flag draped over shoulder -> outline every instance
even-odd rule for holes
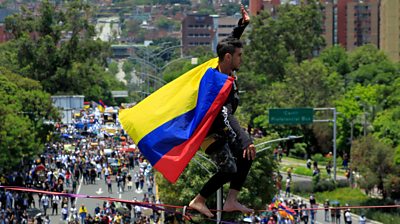
[[[198,66],[161,88],[132,108],[121,111],[119,117],[123,127],[138,146],[141,151],[154,167],[156,169],[163,174],[166,179],[174,183],[183,171],[200,146],[207,134],[213,122],[229,94],[232,87],[233,78],[214,69],[218,64],[218,58],[214,58]]]

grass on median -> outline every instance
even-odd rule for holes
[[[306,161],[304,160],[294,158],[290,157],[284,157],[284,160],[286,160],[286,162],[293,162],[293,164],[287,164],[281,165],[281,169],[280,170],[285,172],[286,173],[288,167],[293,167],[294,171],[292,172],[295,174],[307,176],[312,176],[313,172],[312,169],[308,169],[306,166]],[[327,178],[328,176],[325,168],[326,164],[327,163],[318,163],[321,173],[322,177],[320,178]],[[337,169],[337,175],[341,176],[345,176],[345,171],[338,166]],[[331,175],[333,175],[333,169],[332,167]],[[298,165],[300,164],[305,164],[303,165]]]
[[[294,174],[306,176],[313,177],[313,170],[309,169],[305,167],[297,166],[293,166],[292,165],[293,169],[292,173]],[[322,179],[326,179],[328,178],[328,174],[323,170],[322,169],[320,174]],[[289,167],[285,166],[281,166],[280,171],[286,174]]]
[[[359,205],[365,202],[369,199],[369,197],[363,193],[362,193],[360,189],[355,189],[347,187],[343,188],[338,188],[333,191],[319,192],[315,193],[315,198],[316,196],[317,201],[323,202],[327,199],[331,200],[329,201],[335,200],[339,201],[342,206],[346,204],[347,203],[353,205]]]

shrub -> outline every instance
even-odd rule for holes
[[[340,170],[343,166],[342,167],[343,161],[344,160],[340,157],[338,157],[336,158],[337,170]],[[333,158],[331,159],[332,161],[332,163],[331,163],[333,167]]]
[[[400,217],[398,214],[394,213],[387,213],[380,211],[375,211],[370,209],[365,213],[367,218],[374,220],[379,221],[383,223],[400,223]]]
[[[295,174],[307,176],[311,176],[313,175],[313,171],[305,167],[296,167],[295,169],[294,167],[293,173]]]
[[[327,162],[327,159],[325,157],[324,158],[322,154],[316,154],[311,157],[313,161],[317,161],[319,165],[321,162],[325,162],[323,163]]]
[[[339,188],[349,187],[350,185],[348,180],[346,179],[338,179],[336,182],[336,187]]]
[[[331,191],[319,192],[315,194],[317,200],[322,202],[326,199],[339,201],[341,205],[343,205],[347,203],[350,205],[360,205],[366,201],[368,200],[368,196],[365,195],[360,189],[346,188],[336,188],[335,190]]]
[[[336,186],[333,180],[322,180],[324,181],[319,181],[314,184],[314,181],[313,184],[313,191],[316,192],[331,191],[335,190]]]
[[[305,158],[305,156],[307,152],[306,153],[306,148],[307,144],[305,143],[295,143],[294,145],[294,149],[290,150],[290,152],[291,156],[299,158]]]
[[[132,79],[132,74],[130,73],[125,73],[125,77],[123,78],[128,82],[126,83],[130,83]]]
[[[111,74],[115,76],[117,74],[119,70],[118,65],[119,64],[114,61],[112,61],[108,66],[108,70]]]
[[[313,191],[313,192],[317,192],[315,191],[317,190],[320,179],[320,175],[319,174],[312,177]]]
[[[292,191],[294,194],[298,194],[302,195],[307,194],[312,192],[313,188],[312,183],[309,181],[300,181],[296,182],[293,182],[292,187]]]

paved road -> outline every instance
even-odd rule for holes
[[[110,41],[113,37],[114,33],[118,36],[120,36],[121,30],[120,32],[119,22],[119,18],[117,17],[109,17],[105,18],[99,18],[97,22],[96,27],[97,37],[106,42]],[[111,26],[112,24],[112,28]]]
[[[82,184],[79,194],[92,195],[108,197],[117,198],[127,200],[132,200],[136,199],[142,201],[144,194],[143,192],[138,192],[134,190],[135,186],[133,186],[132,190],[129,192],[126,186],[124,192],[118,192],[117,183],[113,180],[112,189],[112,193],[109,194],[107,186],[103,178],[102,180],[96,180],[96,184],[92,184],[86,185]],[[81,198],[76,199],[76,205],[78,209],[83,203],[87,208],[89,213],[92,215],[94,214],[94,210],[98,204],[101,209],[104,201],[98,200],[89,199]],[[130,173],[133,177],[134,171],[135,170],[131,170]],[[143,188],[147,190],[146,183]],[[137,167],[134,169],[138,169]]]
[[[125,72],[123,70],[123,65],[125,61],[126,60],[117,60],[118,66],[118,73],[116,74],[116,78],[120,81],[124,83],[125,85],[127,84],[127,80],[125,80]]]
[[[136,198],[137,200],[142,201],[145,192],[141,191],[137,192],[134,185],[131,191],[127,191],[127,187],[125,187],[125,192],[117,192],[117,183],[113,180],[112,189],[113,193],[108,193],[106,184],[103,178],[100,180],[96,179],[96,184],[84,184],[81,180],[79,185],[77,189],[77,194],[81,194],[95,196],[99,196],[117,198],[127,200],[132,200]],[[87,207],[88,213],[93,216],[94,214],[94,210],[98,204],[101,209],[103,205],[104,200],[99,200],[84,198],[77,198],[75,201],[75,205],[77,209],[83,204]],[[62,223],[66,223],[61,220],[61,214],[60,216],[61,209],[59,209],[59,215],[49,216],[52,224]],[[134,172],[139,168],[135,166],[135,170],[129,170],[132,177]],[[144,183],[144,190],[147,191],[147,187]],[[50,213],[51,215],[51,210],[48,210]],[[155,192],[154,188],[152,192]],[[69,204],[69,209],[71,206]]]

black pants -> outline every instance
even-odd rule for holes
[[[252,164],[252,160],[248,160],[247,156],[243,159],[243,150],[237,147],[230,145],[224,141],[223,142],[215,143],[210,147],[212,152],[210,154],[211,158],[216,162],[219,167],[218,171],[211,178],[203,187],[200,192],[200,195],[207,199],[210,196],[220,188],[226,183],[230,182],[230,189],[232,189],[240,191],[245,181]],[[232,163],[234,163],[232,167]]]
[[[52,215],[54,215],[54,210],[56,213],[57,216],[58,214],[58,204],[53,204],[52,207]]]

